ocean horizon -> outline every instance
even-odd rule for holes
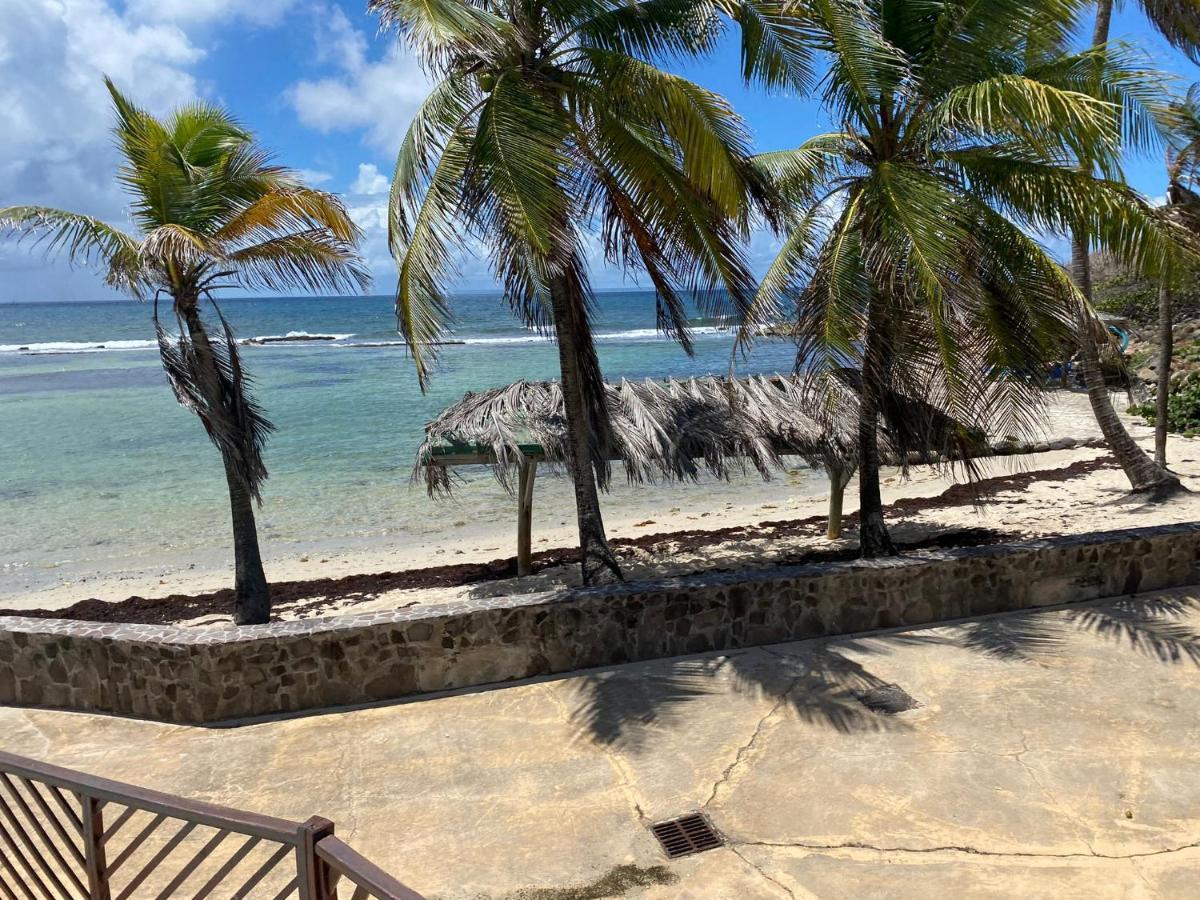
[[[0,560],[0,594],[47,584],[71,573],[118,571],[156,559],[203,566],[226,558],[230,541],[227,503],[220,459],[195,415],[178,406],[161,369],[148,304],[100,300],[0,304]],[[258,398],[277,428],[264,454],[270,473],[258,519],[266,557],[304,552],[311,547],[351,547],[428,531],[430,518],[506,522],[512,518],[511,502],[484,467],[460,470],[465,488],[451,506],[434,502],[409,481],[423,425],[466,393],[525,379],[557,378],[557,351],[552,341],[519,325],[498,290],[461,293],[454,298],[456,323],[425,393],[420,392],[410,358],[396,330],[392,296],[223,298],[218,301],[240,340],[259,341],[243,346],[243,358]],[[608,380],[728,373],[734,343],[728,323],[694,314],[695,355],[691,357],[656,331],[653,291],[631,290],[598,292],[595,331],[602,366]],[[763,340],[737,364],[739,373],[791,371],[795,349],[789,342]],[[544,479],[539,488],[539,512],[571,513],[563,479]],[[675,488],[647,486],[637,490],[670,494]]]

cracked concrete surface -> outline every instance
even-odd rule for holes
[[[214,730],[76,714],[0,708],[0,746],[11,751],[150,787],[296,819],[318,813],[334,819],[342,837],[430,898],[504,898],[531,889],[564,889],[591,884],[618,865],[654,866],[664,862],[646,824],[703,808],[729,843],[725,848],[668,863],[678,882],[631,889],[636,898],[985,897],[1192,897],[1200,879],[1200,588],[909,630],[653,662],[396,704]],[[856,696],[889,683],[898,685],[922,705],[892,716],[869,711]]]

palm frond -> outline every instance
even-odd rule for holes
[[[260,499],[260,488],[268,474],[261,454],[273,428],[249,390],[249,381],[242,366],[236,340],[231,327],[214,304],[221,327],[221,337],[215,338],[209,335],[201,322],[192,328],[179,321],[179,335],[173,337],[162,327],[155,303],[154,322],[161,360],[169,382],[179,403],[197,415],[214,445],[221,451],[222,457],[253,497]]]
[[[231,265],[240,284],[248,288],[275,291],[291,287],[299,287],[314,292],[341,292],[362,290],[369,286],[370,277],[351,245],[335,237],[327,229],[312,229],[289,233],[229,253],[222,261]]]

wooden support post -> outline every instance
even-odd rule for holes
[[[336,883],[337,877],[315,852],[315,846],[322,839],[334,834],[334,823],[324,817],[313,816],[299,827],[297,847],[298,885],[301,900],[337,900]]]
[[[826,469],[830,482],[830,492],[827,531],[827,539],[836,540],[841,537],[842,527],[844,492],[856,469],[854,465],[832,460],[826,461]]]
[[[110,894],[105,853],[102,841],[104,830],[102,807],[105,801],[85,795],[78,795],[82,801],[81,819],[83,827],[83,837],[86,873],[87,874],[90,900],[110,900]]]
[[[526,455],[522,459],[519,470],[518,505],[517,575],[522,576],[530,574],[532,568],[531,557],[532,503],[537,462]]]

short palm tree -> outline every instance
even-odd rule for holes
[[[72,261],[103,265],[108,284],[139,299],[154,298],[154,322],[163,364],[178,401],[196,413],[222,456],[231,505],[235,556],[236,620],[239,624],[267,622],[270,610],[269,592],[260,556],[253,505],[268,474],[261,453],[272,427],[251,395],[232,330],[212,297],[217,288],[339,290],[364,287],[368,280],[354,249],[359,233],[337,197],[304,186],[293,173],[274,164],[250,134],[223,109],[203,103],[188,104],[161,121],[135,106],[106,78],[116,113],[115,135],[124,163],[117,176],[133,197],[131,213],[139,233],[131,234],[86,215],[46,207],[16,206],[0,210],[0,228],[39,240],[51,253],[64,252]],[[158,320],[159,295],[170,298],[179,334],[170,334]],[[201,301],[209,301],[216,321],[202,319]]]
[[[1169,496],[1181,488],[1178,478],[1165,468],[1165,431],[1160,444],[1156,440],[1156,460],[1151,460],[1129,435],[1113,407],[1102,373],[1097,333],[1100,329],[1090,328],[1087,318],[1080,318],[1078,330],[1081,363],[1093,411],[1110,448],[1122,466],[1134,490],[1156,499]],[[1149,22],[1175,47],[1200,63],[1200,5],[1194,0],[1139,0],[1139,6]],[[1072,273],[1089,303],[1093,295],[1090,261],[1093,238],[1083,227],[1072,231]],[[1114,0],[1096,0],[1092,46],[1102,58],[1109,42]],[[1102,79],[1097,78],[1095,93],[1102,89]],[[1159,416],[1159,429],[1165,425],[1165,420]]]
[[[608,263],[644,272],[657,291],[658,326],[690,349],[686,301],[691,294],[710,312],[746,305],[754,290],[740,247],[755,200],[765,200],[760,177],[748,160],[744,127],[723,99],[650,63],[655,54],[704,50],[718,31],[716,14],[687,0],[660,0],[631,4],[618,0],[500,0],[484,3],[467,0],[372,0],[370,8],[411,45],[438,82],[416,116],[400,149],[391,192],[391,248],[399,267],[397,313],[423,385],[450,314],[446,287],[462,245],[461,235],[472,235],[490,248],[493,269],[514,312],[525,323],[557,338],[568,438],[567,463],[575,488],[583,582],[592,583],[604,573],[622,577],[605,535],[597,491],[609,481],[608,411],[590,322],[596,300],[590,288],[583,233],[598,226]]]
[[[1002,434],[1018,433],[1040,409],[1040,376],[1058,344],[1066,339],[1081,298],[1064,271],[1029,234],[1082,226],[1108,244],[1137,257],[1160,254],[1165,238],[1153,228],[1149,206],[1118,180],[1101,180],[1078,170],[1077,159],[1086,154],[1116,174],[1119,143],[1113,104],[1057,85],[1088,59],[1059,57],[1040,65],[1037,47],[1059,40],[1064,26],[1028,0],[930,0],[921,4],[833,0],[799,0],[792,9],[829,61],[822,98],[840,130],[809,139],[797,149],[765,154],[758,161],[794,208],[784,246],[761,284],[747,328],[779,316],[791,298],[799,297],[799,365],[818,387],[855,369],[863,371],[859,423],[861,548],[865,557],[893,552],[879,497],[879,405],[888,390],[929,399],[956,420]],[[1106,77],[1129,92],[1141,88],[1137,76],[1110,61]]]
[[[1171,129],[1171,139],[1166,152],[1167,183],[1166,204],[1161,211],[1168,221],[1200,236],[1200,195],[1195,188],[1200,181],[1200,85],[1193,85],[1186,95],[1171,105],[1168,115]],[[1159,357],[1157,369],[1155,463],[1164,468],[1167,464],[1166,447],[1170,383],[1173,354],[1173,331],[1174,325],[1173,292],[1180,277],[1196,278],[1195,266],[1185,267],[1179,272],[1163,271],[1159,288]]]

